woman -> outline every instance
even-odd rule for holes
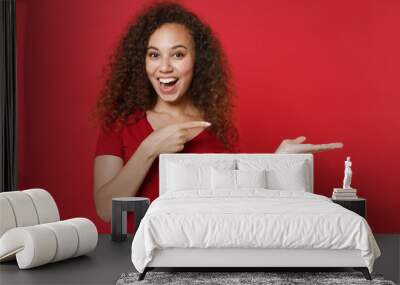
[[[102,130],[98,141],[94,166],[94,196],[98,215],[105,221],[109,221],[111,217],[111,201],[112,197],[131,196],[141,196],[148,197],[152,200],[158,196],[158,155],[162,153],[187,152],[198,153],[238,152],[237,143],[237,131],[232,122],[232,93],[229,87],[229,75],[225,57],[217,40],[213,35],[210,28],[204,24],[193,14],[177,4],[169,3],[160,3],[152,6],[145,10],[130,27],[122,39],[111,61],[108,78],[99,100],[97,109],[102,125]],[[304,137],[300,137],[294,140],[284,140],[276,152],[282,153],[309,152],[339,147],[341,145],[303,145]]]

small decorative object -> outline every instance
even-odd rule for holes
[[[345,163],[344,179],[343,182],[343,189],[352,189],[351,187],[352,169],[351,170],[352,163],[349,156],[348,158],[347,156]]]
[[[350,156],[346,157],[346,161],[344,162],[345,166],[343,184],[343,188],[334,188],[334,190],[332,196],[333,199],[347,200],[352,199],[357,199],[357,189],[351,187],[352,171],[352,163],[350,157],[348,157]]]

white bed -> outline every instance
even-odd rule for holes
[[[313,156],[308,154],[287,155],[265,154],[161,154],[160,159],[160,196],[150,206],[137,231],[132,244],[132,262],[143,278],[147,270],[156,267],[329,267],[352,267],[361,269],[368,279],[372,270],[374,260],[381,254],[366,220],[356,214],[332,202],[327,198],[313,193]]]

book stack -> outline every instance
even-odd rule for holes
[[[353,188],[348,189],[338,188],[334,188],[333,194],[332,195],[332,199],[342,200],[353,199],[358,199],[357,194],[357,190]]]

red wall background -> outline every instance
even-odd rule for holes
[[[333,187],[341,186],[343,175],[343,161],[348,154],[353,160],[353,187],[358,188],[359,195],[367,199],[367,219],[375,233],[400,233],[400,198],[398,178],[400,151],[400,119],[399,115],[400,95],[399,77],[400,57],[400,1],[375,1],[354,0],[328,1],[228,1],[194,1],[181,1],[211,26],[221,41],[231,64],[237,96],[236,118],[242,152],[273,152],[282,139],[305,135],[311,143],[342,141],[345,149],[315,155],[315,193],[330,196]],[[17,0],[18,109],[19,119],[19,189],[41,187],[48,190],[56,200],[63,219],[79,216],[91,218],[102,232],[108,232],[111,227],[97,219],[92,194],[92,179],[93,157],[98,130],[89,123],[88,117],[102,86],[101,71],[127,23],[146,1],[72,0]]]

